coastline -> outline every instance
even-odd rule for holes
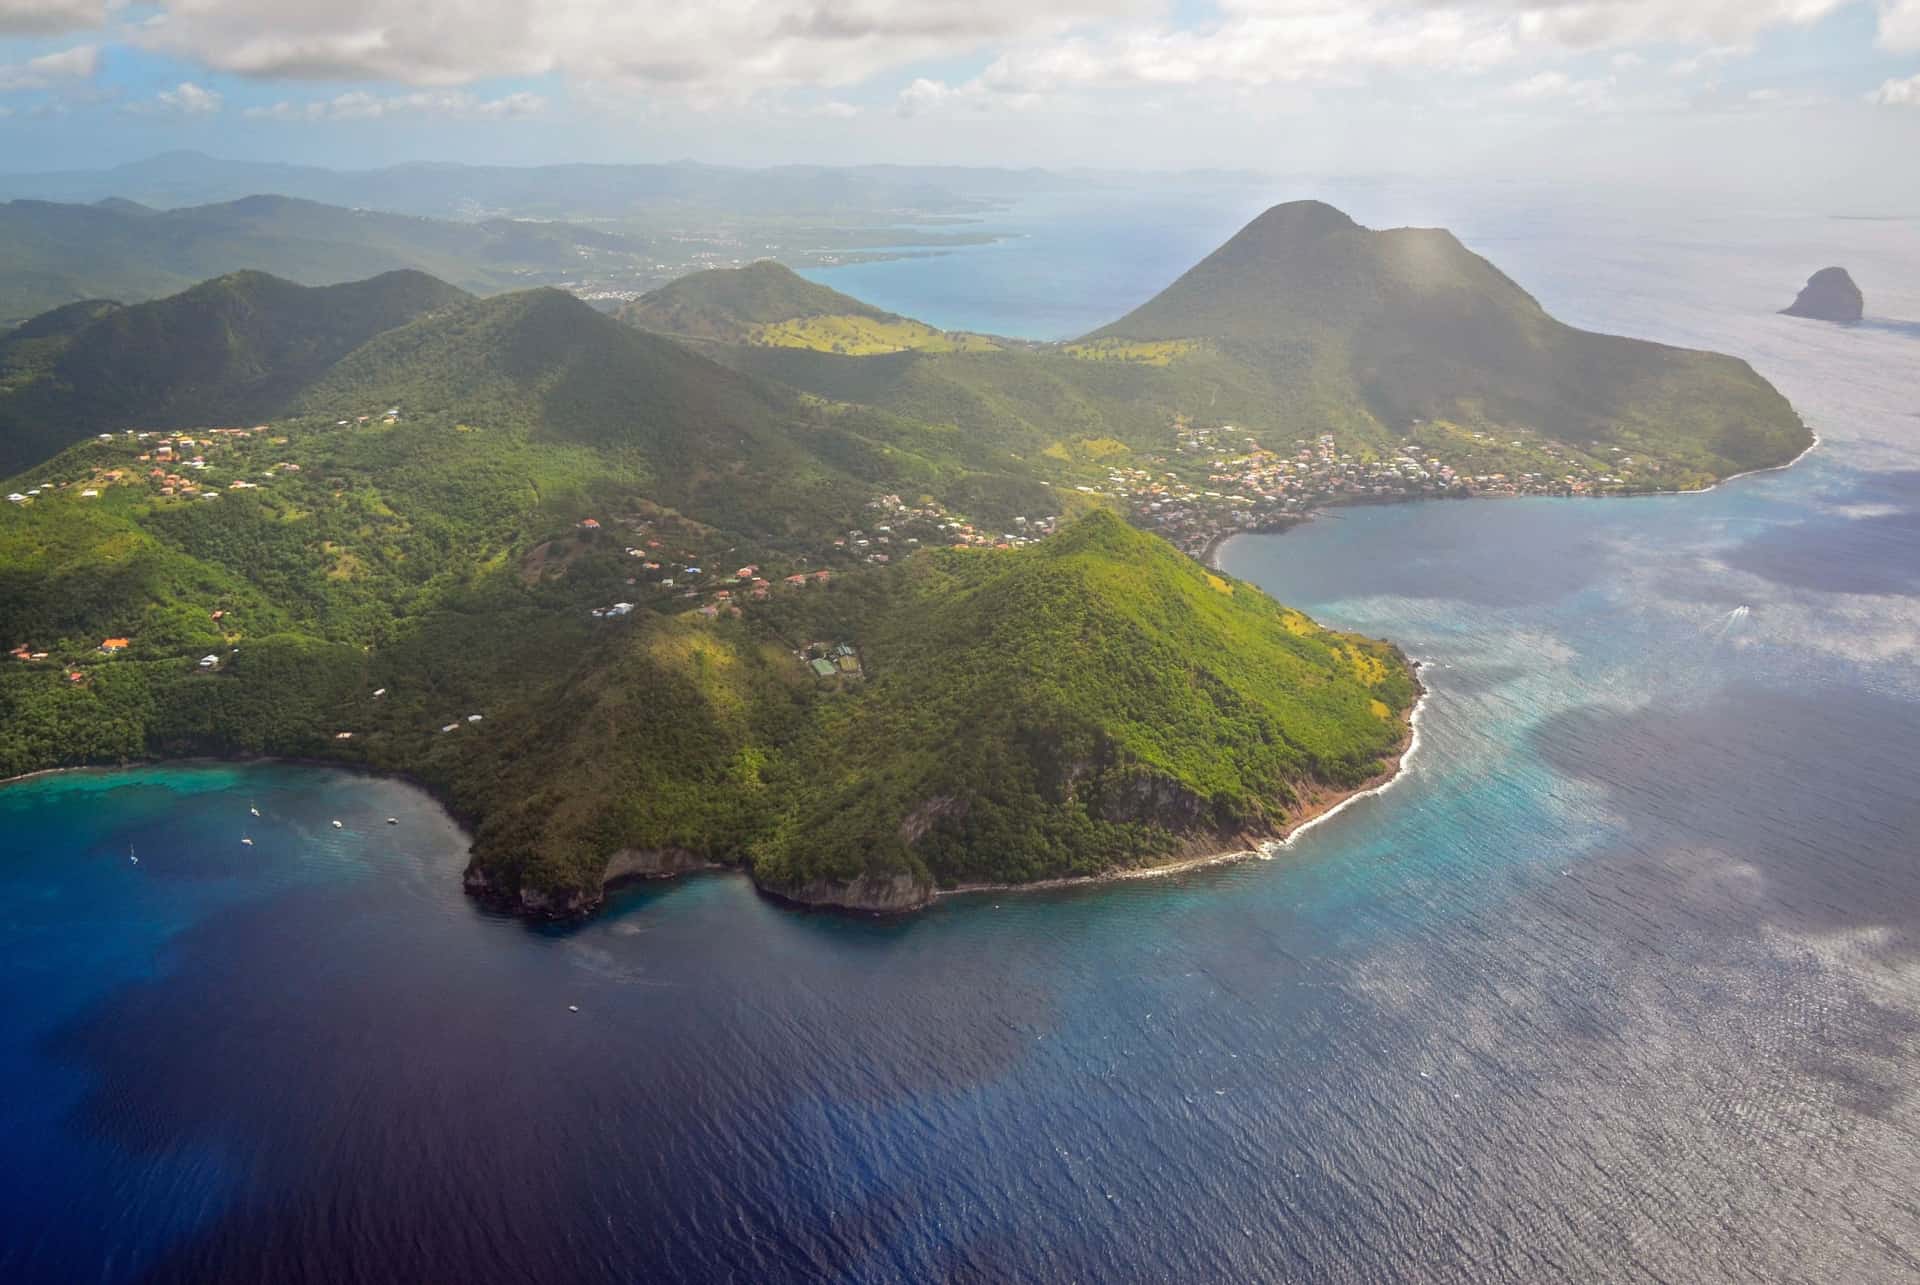
[[[1432,692],[1417,676],[1423,662],[1410,657],[1419,693],[1407,716],[1405,740],[1390,770],[1347,792],[1311,795],[1281,834],[1252,845],[1181,857],[1165,862],[1086,875],[1060,877],[1021,883],[971,883],[929,890],[925,902],[896,909],[796,900],[754,883],[757,890],[782,902],[812,909],[843,909],[854,913],[897,914],[928,907],[945,898],[986,893],[1045,891],[1123,881],[1168,877],[1211,866],[1254,858],[1271,859],[1301,836],[1361,800],[1383,794],[1404,777],[1421,744],[1420,721]],[[4,786],[55,773],[125,770],[169,764],[235,764],[277,762],[336,769],[398,780],[422,790],[441,806],[469,838],[475,818],[463,814],[436,784],[407,771],[335,759],[244,755],[227,757],[201,755],[185,759],[142,759],[113,764],[89,764],[44,768],[0,780]],[[1258,528],[1219,533],[1209,541],[1197,559],[1207,568],[1220,571],[1220,558],[1228,544],[1243,535],[1282,534],[1319,516],[1317,510]],[[1651,493],[1674,495],[1703,495],[1724,484],[1756,474],[1784,470],[1796,465],[1823,442],[1814,431],[1810,443],[1790,461],[1730,475],[1704,488]],[[636,879],[673,878],[681,871],[629,875],[609,882],[592,904],[562,917],[583,918],[597,910],[607,891]],[[527,909],[469,886],[468,894],[515,914],[527,914]],[[722,863],[708,863],[700,868],[739,869]],[[751,871],[739,870],[752,881]]]
[[[1019,883],[970,883],[932,891],[932,900],[986,893],[1020,893],[1065,889],[1128,881],[1170,877],[1204,868],[1256,858],[1268,861],[1290,846],[1301,835],[1327,821],[1360,800],[1383,794],[1404,778],[1421,743],[1419,723],[1432,691],[1417,679],[1417,670],[1426,663],[1412,658],[1419,693],[1406,719],[1406,737],[1390,769],[1350,791],[1324,796],[1304,806],[1280,835],[1247,848],[1234,848],[1145,866],[1131,867],[1091,875],[1069,876]]]
[[[1059,877],[1022,883],[973,883],[930,890],[926,902],[893,910],[795,899],[754,882],[750,869],[710,862],[662,873],[633,873],[608,881],[594,905],[562,918],[586,918],[599,908],[605,894],[626,883],[671,878],[697,870],[735,870],[749,880],[761,894],[799,909],[887,915],[917,912],[946,898],[992,892],[1037,892],[1126,881],[1169,877],[1212,866],[1255,858],[1271,859],[1302,835],[1362,799],[1380,795],[1404,778],[1421,744],[1420,721],[1432,691],[1416,676],[1425,663],[1411,658],[1419,694],[1407,715],[1405,738],[1389,770],[1348,791],[1310,797],[1281,834],[1248,847],[1236,847],[1145,866],[1131,867],[1091,875]],[[445,811],[471,843],[471,819],[461,815],[433,785],[412,775],[333,760],[268,756],[227,757],[198,756],[180,759],[149,759],[118,763],[45,768],[0,780],[1,787],[45,776],[83,772],[115,772],[162,766],[220,766],[282,764],[333,769],[399,781],[422,791]],[[524,916],[529,912],[512,898],[491,896],[468,884],[467,895],[509,913]]]
[[[1318,506],[1284,522],[1248,529],[1237,529],[1212,536],[1198,556],[1198,560],[1211,571],[1224,571],[1219,560],[1227,545],[1243,536],[1284,534],[1298,526],[1316,520],[1327,508],[1352,507],[1341,503]],[[1729,475],[1703,487],[1583,497],[1550,497],[1601,500],[1639,499],[1675,495],[1704,495],[1739,479],[1792,468],[1824,443],[1818,431],[1809,429],[1812,441],[1791,459],[1780,464],[1760,467]],[[1425,503],[1442,497],[1421,496],[1378,501],[1385,504]],[[1466,497],[1472,499],[1497,499],[1526,498],[1500,495]]]
[[[1809,429],[1812,439],[1805,448],[1790,460],[1778,465],[1765,466],[1730,475],[1706,487],[1670,492],[1671,494],[1694,495],[1708,493],[1739,479],[1769,472],[1780,471],[1793,467],[1822,444],[1822,439],[1816,430]]]

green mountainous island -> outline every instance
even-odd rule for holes
[[[0,772],[192,755],[283,755],[406,774],[436,790],[474,834],[468,887],[523,914],[578,915],[619,879],[730,865],[792,902],[892,911],[924,905],[939,889],[1112,874],[1252,846],[1391,774],[1407,743],[1418,680],[1392,645],[1328,630],[1174,548],[1288,520],[1328,502],[1499,492],[1551,467],[1560,490],[1600,494],[1694,483],[1791,460],[1810,436],[1779,395],[1737,360],[1571,331],[1444,232],[1366,232],[1327,206],[1279,206],[1135,314],[1077,342],[1042,345],[945,332],[873,309],[772,265],[705,272],[641,298],[617,320],[551,288],[478,298],[414,272],[321,289],[241,272],[146,305],[70,305],[0,335],[0,449],[13,464],[0,526]]]

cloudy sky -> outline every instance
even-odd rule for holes
[[[1919,194],[1920,0],[958,0],[0,0],[0,170],[93,167],[187,146],[228,156],[371,165],[406,159],[812,161],[902,160],[1150,168],[1231,166],[1278,170],[1527,172],[1733,182],[1789,175],[1817,185],[1856,177],[1890,199]]]

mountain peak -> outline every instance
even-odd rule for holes
[[[1345,231],[1361,231],[1365,229],[1348,215],[1334,206],[1318,200],[1304,199],[1274,205],[1246,225],[1236,237],[1308,239]]]
[[[891,316],[860,301],[810,281],[773,260],[761,260],[740,268],[701,270],[645,294],[621,309],[619,317],[629,324],[657,332],[713,339],[740,339],[754,327],[813,316],[839,315],[877,319]]]

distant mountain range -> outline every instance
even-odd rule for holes
[[[947,170],[936,167],[783,167],[746,169],[683,162],[667,164],[509,166],[417,163],[358,170],[223,159],[185,150],[99,170],[0,175],[0,197],[88,203],[116,197],[160,208],[230,201],[264,192],[344,206],[446,218],[466,218],[502,213],[522,217],[615,217],[662,205],[806,216],[856,209],[908,208],[955,211],[972,207],[972,201],[955,193],[955,179],[963,176],[972,191],[1002,193],[1058,184],[1063,180],[1041,171]]]
[[[1137,184],[1141,176],[1084,169],[1058,171],[980,167],[885,165],[838,167],[792,165],[753,169],[692,163],[516,166],[414,163],[367,169],[345,169],[216,158],[194,151],[178,151],[102,169],[0,175],[0,197],[88,203],[117,197],[156,207],[207,204],[270,193],[346,206],[438,217],[465,218],[488,214],[555,218],[618,217],[663,205],[812,217],[851,210],[959,211],[976,208],[978,201],[1051,190]],[[1169,182],[1240,185],[1263,181],[1258,175],[1231,170],[1158,176]]]
[[[639,269],[647,260],[649,246],[640,238],[557,222],[493,219],[463,222],[351,209],[281,196],[250,196],[221,204],[159,210],[117,198],[86,206],[18,199],[0,206],[0,323],[79,299],[104,298],[133,303],[176,292],[196,282],[241,268],[260,270],[303,284],[334,284],[403,268],[428,272],[464,289],[486,293],[548,283],[582,273],[585,262]]]

